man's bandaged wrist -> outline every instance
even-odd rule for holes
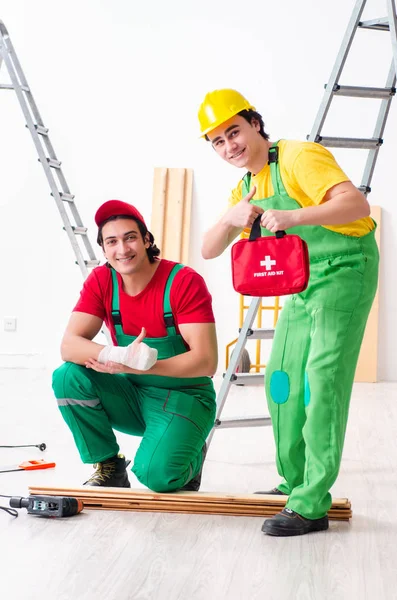
[[[151,348],[143,342],[137,344],[133,343],[126,347],[114,346],[105,346],[101,351],[98,357],[98,361],[104,364],[109,361],[120,363],[133,369],[147,371],[156,363],[158,351]]]

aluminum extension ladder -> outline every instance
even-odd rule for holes
[[[7,70],[12,84],[0,84],[0,89],[10,89],[15,91],[26,121],[26,126],[30,132],[46,177],[64,225],[65,230],[71,243],[76,259],[84,278],[89,274],[89,269],[100,264],[93,249],[87,234],[87,229],[83,224],[70,190],[61,168],[61,164],[56,155],[49,137],[49,130],[45,127],[39,112],[4,23],[0,20],[0,71],[3,60]],[[55,177],[56,172],[58,183]]]
[[[396,0],[386,0],[387,16],[362,22],[361,17],[367,0],[357,0],[328,82],[311,132],[306,138],[310,141],[317,142],[327,147],[360,149],[369,150],[359,190],[366,196],[372,191],[370,185],[379,151],[392,99],[396,92],[397,56],[397,29]],[[384,88],[340,85],[339,81],[356,32],[363,29],[390,32],[392,59],[390,68]],[[275,330],[254,330],[252,326],[261,302],[261,298],[253,298],[247,313],[228,367],[225,373],[217,400],[217,411],[215,424],[207,440],[207,446],[209,446],[215,431],[221,428],[262,426],[271,424],[270,417],[261,417],[220,419],[230,388],[234,384],[264,383],[264,373],[244,374],[236,372],[248,339],[272,339]],[[331,103],[335,96],[367,98],[381,100],[380,106],[372,138],[344,138],[323,136],[321,134]]]

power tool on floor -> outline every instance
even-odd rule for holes
[[[9,501],[9,505],[14,508],[26,508],[28,513],[38,516],[43,517],[60,518],[73,516],[82,511],[84,506],[82,501],[72,497],[51,496],[39,495],[33,495],[29,497],[11,497]]]

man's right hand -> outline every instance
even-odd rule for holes
[[[250,203],[250,201],[254,196],[256,192],[256,188],[254,185],[249,193],[239,202],[228,211],[225,215],[224,220],[229,225],[234,227],[243,228],[251,227],[256,218],[264,212],[264,210],[258,206]]]

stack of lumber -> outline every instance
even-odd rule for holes
[[[238,516],[247,516],[270,517],[281,511],[286,502],[286,496],[262,495],[255,494],[243,495],[233,495],[204,492],[181,492],[168,494],[122,488],[81,487],[73,488],[41,487],[31,486],[28,491],[32,495],[49,495],[74,497],[83,501],[85,509],[112,510],[125,510],[141,512],[164,512],[194,514],[212,514]],[[332,506],[328,514],[330,519],[341,520],[348,520],[352,517],[351,505],[347,498],[333,499]]]

